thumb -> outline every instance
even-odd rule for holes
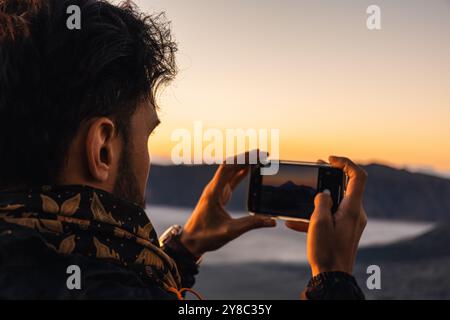
[[[276,221],[272,218],[266,216],[257,215],[251,216],[235,219],[231,221],[230,230],[231,236],[234,238],[238,237],[243,234],[251,230],[261,228],[267,228],[276,226]]]
[[[331,194],[329,190],[324,190],[324,192],[318,194],[315,198],[315,209],[311,217],[310,225],[321,227],[322,226],[330,227],[329,226],[333,221],[332,212],[331,210],[333,205],[333,201],[331,197]]]

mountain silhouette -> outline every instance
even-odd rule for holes
[[[401,170],[378,164],[372,164],[364,167],[369,174],[364,201],[365,207],[369,217],[409,220],[450,222],[450,180],[428,174],[416,173],[405,170]],[[152,165],[147,193],[148,203],[152,204],[185,207],[194,207],[206,185],[213,176],[217,167],[204,165],[192,166],[168,166]],[[236,189],[227,207],[233,210],[246,210],[246,204],[248,180],[244,180]]]
[[[278,188],[283,189],[295,189],[299,187],[301,187],[290,180],[285,183],[279,186]]]

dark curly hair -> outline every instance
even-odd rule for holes
[[[177,70],[175,60],[176,45],[172,38],[169,24],[164,14],[144,15],[130,0],[117,6],[101,0],[0,0],[0,187],[11,187],[22,185],[50,184],[55,182],[67,156],[67,150],[81,123],[93,117],[108,116],[115,121],[119,132],[126,139],[130,119],[141,99],[148,99],[156,107],[155,96],[159,87],[174,78]],[[81,30],[69,30],[66,25],[68,17],[67,8],[76,4],[81,10]]]

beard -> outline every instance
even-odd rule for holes
[[[125,147],[122,155],[120,160],[117,180],[114,186],[113,194],[117,197],[134,203],[144,209],[145,207],[145,198],[144,194],[140,191],[138,180],[132,168],[131,163],[131,155],[127,147]]]

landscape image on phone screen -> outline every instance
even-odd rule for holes
[[[302,166],[285,164],[280,166],[279,171],[276,175],[268,176],[262,176],[262,180],[260,192],[260,208],[262,212],[285,216],[309,219],[314,209],[314,199],[317,193],[317,188],[319,169],[315,167]]]

